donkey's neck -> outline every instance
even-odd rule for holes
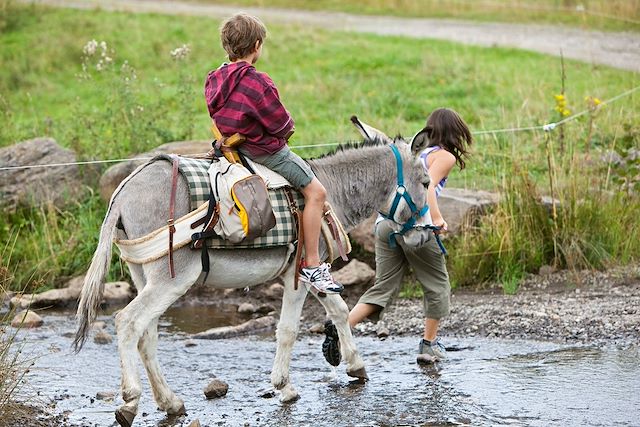
[[[395,160],[391,151],[386,145],[341,151],[326,157],[309,161],[311,166],[319,180],[324,184],[328,194],[328,199],[342,224],[349,231],[383,207],[396,187],[396,173]]]

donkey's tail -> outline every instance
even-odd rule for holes
[[[98,246],[93,256],[92,261],[85,277],[76,316],[78,327],[73,343],[75,351],[79,352],[86,341],[91,325],[96,317],[99,306],[102,300],[104,289],[104,280],[110,265],[112,249],[112,243],[120,216],[119,209],[112,204],[104,220],[101,228]]]

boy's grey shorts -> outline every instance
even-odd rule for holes
[[[434,319],[440,319],[449,314],[450,290],[450,284],[444,256],[441,252],[433,235],[425,246],[418,248],[410,248],[405,246],[401,239],[398,239],[398,245],[394,248],[389,247],[388,236],[392,230],[388,220],[376,224],[375,233],[376,275],[375,284],[362,295],[358,302],[379,306],[380,310],[370,316],[371,320],[376,321],[381,318],[385,310],[399,293],[406,270],[411,267],[423,289],[423,310],[425,318]]]
[[[284,146],[281,150],[273,154],[262,156],[247,156],[257,163],[261,164],[281,175],[291,183],[297,189],[305,188],[312,180],[315,176],[312,170],[306,161],[296,154],[292,152],[288,146]],[[242,149],[242,154],[247,155]]]

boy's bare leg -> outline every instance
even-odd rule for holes
[[[308,185],[301,189],[305,199],[305,206],[303,212],[303,225],[304,239],[305,259],[307,266],[311,266],[315,267],[320,265],[319,250],[319,241],[323,208],[326,198],[326,190],[320,181],[315,177]]]
[[[350,327],[354,327],[361,322],[366,318],[373,314],[381,308],[377,305],[362,303],[357,303],[349,313],[348,322]]]
[[[427,318],[425,321],[425,327],[424,334],[423,338],[428,341],[433,342],[436,338],[440,321],[439,319],[431,319]]]

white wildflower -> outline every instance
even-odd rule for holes
[[[177,61],[186,59],[187,57],[190,53],[190,48],[188,45],[184,44],[182,46],[175,49],[170,52],[171,55],[173,59]]]
[[[86,44],[83,48],[83,53],[87,56],[91,56],[95,54],[96,49],[98,46],[97,40],[93,39],[86,43]]]

